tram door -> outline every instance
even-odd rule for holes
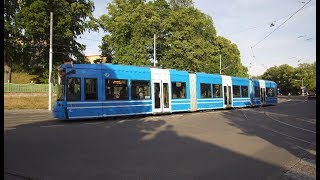
[[[171,111],[170,98],[170,88],[169,84],[170,80],[169,72],[168,70],[160,69],[154,69],[152,68],[151,72],[152,76],[153,88],[152,86],[153,100],[153,113],[162,113],[169,112]]]
[[[223,92],[223,107],[226,108],[232,107],[232,89],[231,87],[232,83],[231,78],[230,76],[226,76],[222,75]]]
[[[231,86],[224,86],[224,107],[231,107],[231,96],[232,98],[231,93]]]
[[[153,102],[154,108],[154,112],[160,113],[162,112],[166,112],[170,111],[169,94],[169,85],[168,83],[164,83],[160,81],[161,82],[155,82],[153,83],[154,95],[154,100],[153,98],[154,104]]]
[[[259,80],[260,90],[260,104],[263,105],[266,103],[266,88],[265,81],[263,80]]]
[[[264,88],[260,88],[261,90],[260,98],[261,104],[265,104],[266,100],[266,89]]]

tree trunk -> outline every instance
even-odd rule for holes
[[[11,83],[12,66],[12,65],[9,59],[7,58],[9,57],[5,57],[4,64],[4,83],[9,83],[7,82]]]

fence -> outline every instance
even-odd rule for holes
[[[49,86],[48,84],[18,84],[8,83],[4,83],[4,92],[7,93],[44,93],[48,92]],[[55,93],[57,92],[57,86],[52,86],[52,92]]]

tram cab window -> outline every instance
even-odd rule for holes
[[[106,100],[128,100],[128,80],[112,79],[107,79],[106,82]]]
[[[236,85],[233,85],[233,97],[236,98],[240,97],[240,86]]]
[[[98,95],[97,90],[97,79],[93,78],[87,78],[89,79],[85,79],[85,100],[97,100],[98,98],[97,93]]]
[[[172,99],[185,99],[186,97],[186,83],[184,82],[172,82]]]
[[[248,97],[248,86],[241,86],[242,97]]]
[[[260,87],[258,86],[254,86],[255,97],[260,97]]]
[[[81,99],[81,79],[79,78],[68,78],[67,83],[67,101],[80,101]]]
[[[210,84],[200,83],[201,94],[201,98],[212,98],[211,90],[211,86]]]
[[[150,93],[150,81],[140,80],[132,80],[131,83],[131,98],[135,100],[142,99],[149,99],[151,98]]]
[[[267,97],[274,97],[275,95],[275,89],[273,88],[266,88],[267,93]]]
[[[222,85],[220,84],[213,84],[213,97],[216,98],[222,98]]]

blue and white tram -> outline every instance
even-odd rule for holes
[[[265,86],[266,90],[265,91],[266,95],[265,100],[265,105],[276,105],[277,103],[277,95],[276,97],[277,91],[277,84],[275,82],[271,81],[265,80]]]
[[[261,88],[260,87],[260,83],[263,84],[264,84],[264,81],[262,80],[251,79],[251,84],[250,88],[251,87],[250,91],[251,105],[253,106],[257,106],[262,105],[261,103],[261,99],[263,99],[261,93],[259,92],[263,89]]]
[[[231,76],[232,82],[233,100],[233,101],[232,107],[247,107],[251,105],[251,103],[249,95],[250,80],[246,78],[232,77]]]
[[[64,64],[59,67],[60,81],[58,97],[53,109],[53,117],[60,119],[82,119],[145,114],[150,114],[182,112],[205,110],[222,109],[237,107],[245,107],[263,105],[273,105],[277,103],[276,90],[276,83],[269,81],[250,79],[213,74],[199,73],[189,73],[185,71],[166,69],[132,66],[108,64]]]
[[[222,76],[220,75],[201,73],[197,73],[195,74],[196,80],[196,92],[194,92],[196,95],[196,110],[219,109],[224,108],[223,100],[222,81]]]
[[[251,79],[251,89],[250,93],[251,99],[251,105],[254,106],[274,105],[278,104],[277,103],[277,98],[276,93],[277,87],[276,83],[272,81],[264,80]]]

